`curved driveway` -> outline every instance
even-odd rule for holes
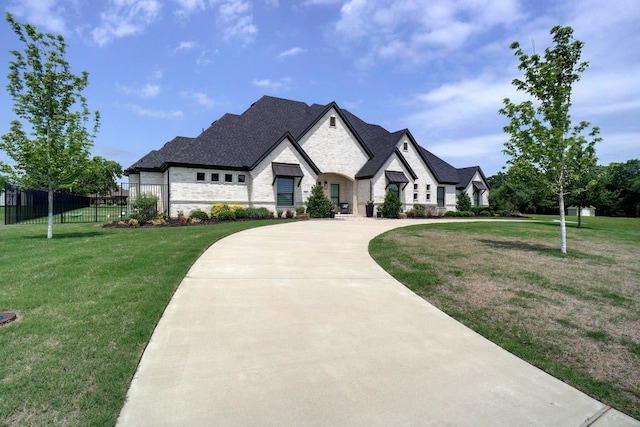
[[[251,229],[228,237],[214,244],[198,259],[180,285],[160,321],[141,360],[118,421],[119,426],[452,426],[640,426],[636,421],[587,396],[526,363],[453,320],[401,285],[374,262],[367,250],[369,240],[386,230],[420,221],[337,218],[333,220],[304,221]]]

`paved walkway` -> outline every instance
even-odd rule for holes
[[[403,425],[504,426],[640,426],[639,422],[617,412],[526,363],[474,333],[412,293],[382,270],[367,254],[368,240],[387,230],[415,222],[373,219],[356,221],[330,220],[296,222],[248,230],[228,237],[214,244],[190,269],[162,317],[143,356],[118,421],[119,426],[393,426]],[[425,242],[426,247],[438,242]]]

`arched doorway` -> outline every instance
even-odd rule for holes
[[[321,185],[326,196],[331,200],[333,205],[335,205],[337,212],[344,213],[350,213],[357,214],[357,201],[355,189],[355,180],[347,176],[337,173],[328,172],[320,174],[317,179],[317,184]]]

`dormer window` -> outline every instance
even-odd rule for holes
[[[330,116],[330,123],[329,121],[330,127],[331,127],[335,128],[336,126],[336,117],[334,116]]]
[[[409,142],[405,141],[403,143],[403,151],[408,151],[408,143]]]

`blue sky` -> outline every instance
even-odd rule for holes
[[[507,158],[500,153],[508,136],[501,131],[507,120],[498,114],[503,98],[522,99],[509,82],[518,75],[517,62],[508,45],[517,39],[526,50],[542,52],[550,43],[549,31],[555,24],[573,26],[575,38],[584,41],[583,58],[591,63],[574,89],[572,119],[588,121],[600,127],[603,140],[596,149],[601,165],[640,157],[640,2],[633,0],[518,1],[514,0],[305,0],[2,0],[2,10],[11,12],[17,20],[34,24],[41,31],[62,34],[69,45],[67,58],[75,72],[89,71],[90,84],[85,92],[90,109],[101,111],[102,124],[91,154],[118,161],[125,169],[152,149],[157,149],[176,136],[195,136],[225,113],[240,114],[264,94],[322,105],[334,101],[366,121],[393,131],[408,128],[420,144],[456,167],[480,165],[488,176],[500,171]],[[11,50],[23,48],[4,20],[0,24],[0,64],[5,64],[0,76],[5,87]],[[14,116],[10,97],[4,90],[0,94],[0,134],[6,133]]]

